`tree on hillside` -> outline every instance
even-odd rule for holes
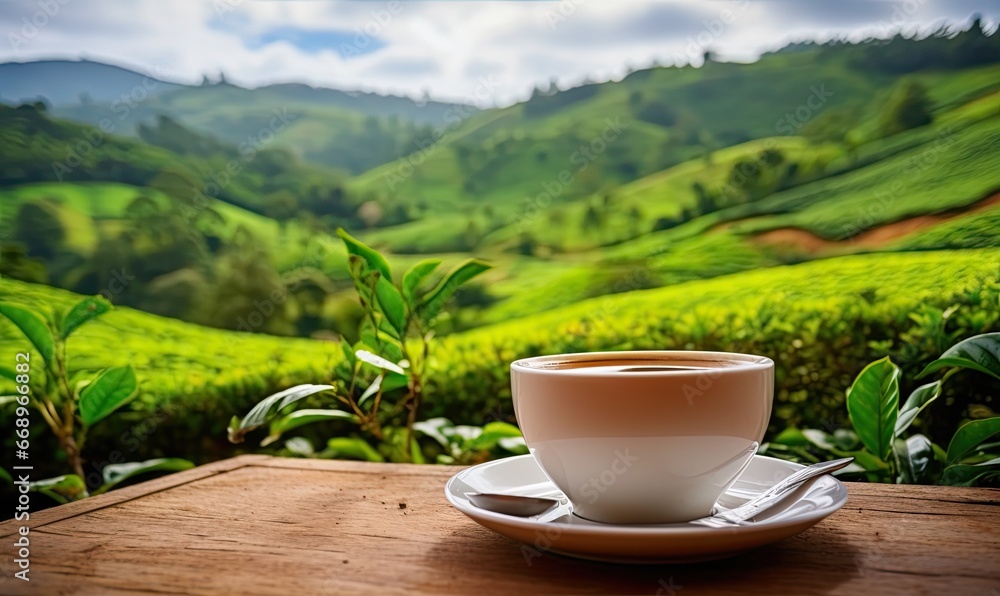
[[[526,256],[533,256],[536,250],[538,244],[537,241],[532,234],[524,232],[519,235],[516,250],[520,254]]]
[[[628,217],[631,236],[638,236],[640,231],[643,218],[643,213],[641,209],[638,205],[632,205],[628,211]]]
[[[281,278],[273,267],[271,255],[265,250],[263,243],[248,230],[241,226],[234,235],[230,243],[222,252],[216,262],[213,283],[208,292],[208,299],[201,304],[200,321],[209,326],[248,331],[287,334],[295,331],[290,325],[287,314],[288,293]]]
[[[41,200],[23,203],[18,210],[15,220],[15,228],[14,239],[24,245],[30,256],[50,260],[60,251],[67,234],[66,228],[60,217],[58,204],[50,200]]]
[[[45,284],[49,282],[44,262],[40,259],[29,257],[21,244],[0,244],[0,277],[6,277],[28,282]]]
[[[926,87],[917,81],[908,81],[896,88],[890,96],[883,110],[881,128],[883,135],[887,136],[931,123],[933,119],[932,112],[932,101],[928,94]]]
[[[289,190],[282,189],[269,194],[266,199],[265,204],[265,214],[281,222],[291,219],[299,212],[300,208],[299,202],[294,195]]]
[[[601,228],[603,224],[603,216],[596,206],[592,204],[588,204],[583,217],[582,226],[584,230],[593,230]]]

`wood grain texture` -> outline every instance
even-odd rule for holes
[[[728,560],[691,565],[631,566],[585,562],[550,554],[526,561],[518,544],[478,526],[446,503],[443,485],[460,468],[290,459],[244,455],[32,515],[30,584],[3,574],[0,593],[60,594],[152,593],[334,594],[414,592],[478,594],[483,593],[796,594],[1000,594],[1000,490],[849,484],[850,500],[841,511],[795,538]],[[7,520],[0,525],[7,558],[19,524]]]

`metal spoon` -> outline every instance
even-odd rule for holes
[[[477,507],[487,510],[509,515],[521,517],[529,517],[543,513],[560,502],[556,499],[487,493],[468,493],[464,495]]]
[[[712,526],[738,524],[754,517],[783,499],[786,495],[807,481],[843,468],[853,461],[852,457],[809,465],[797,471],[740,506],[730,510],[720,511],[711,516],[694,520],[688,523]],[[559,504],[559,500],[548,498],[488,493],[468,493],[464,495],[478,508],[519,517],[529,517],[540,514]]]

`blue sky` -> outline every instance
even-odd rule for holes
[[[356,33],[345,29],[310,29],[292,26],[284,26],[267,30],[259,35],[245,38],[246,47],[256,50],[275,43],[288,42],[307,54],[317,54],[327,51],[337,52],[341,57],[362,55],[376,51],[386,46],[386,42],[376,38],[363,48],[353,48],[353,39]]]
[[[594,0],[492,2],[371,0],[367,1],[161,0],[70,0],[48,15],[37,0],[0,1],[0,61],[62,57],[102,60],[186,83],[225,72],[227,79],[247,86],[293,81],[323,86],[470,101],[485,105],[510,103],[528,96],[534,86],[556,79],[561,86],[622,77],[631,67],[699,61],[704,50],[711,50],[724,59],[747,61],[790,40],[890,35],[897,30],[928,30],[943,21],[965,22],[972,13],[982,13],[992,24],[1000,15],[1000,0],[793,0],[771,1],[678,0],[657,2]]]

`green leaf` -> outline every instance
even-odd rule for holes
[[[1000,433],[1000,417],[973,421],[960,427],[953,436],[947,448],[947,463],[956,464],[971,451],[991,437]]]
[[[471,441],[468,447],[471,450],[489,450],[496,446],[501,439],[510,438],[522,438],[521,431],[514,425],[504,422],[491,422],[484,426],[481,434]]]
[[[382,389],[384,393],[407,386],[409,381],[407,376],[391,372],[387,372],[382,382]]]
[[[80,393],[79,405],[80,415],[85,426],[91,426],[104,418],[129,401],[136,393],[138,385],[135,374],[131,366],[126,365],[122,367],[114,367],[106,369],[100,373],[98,377],[84,387]]]
[[[245,435],[253,430],[262,426],[272,419],[285,407],[308,396],[324,391],[334,389],[332,385],[322,385],[304,384],[293,387],[272,395],[259,402],[241,421],[236,415],[232,419],[228,428],[228,437],[231,443],[239,443],[243,441]]]
[[[449,440],[441,431],[445,428],[449,428],[454,426],[452,422],[446,418],[440,417],[421,421],[415,422],[413,426],[413,430],[426,436],[430,437],[440,444],[443,448],[448,448],[450,444]]]
[[[381,254],[351,236],[342,228],[338,228],[337,233],[343,240],[349,253],[364,259],[371,269],[379,271],[382,277],[391,282],[392,278],[390,269],[388,263]]]
[[[303,437],[292,437],[285,442],[285,448],[295,454],[307,457],[314,455],[315,451],[311,442],[307,439]]]
[[[11,476],[4,468],[0,468],[0,480],[2,480],[8,483],[12,483],[14,481],[13,480]]]
[[[363,393],[358,400],[358,406],[361,406],[366,401],[377,393],[381,387],[385,374],[386,373],[380,373],[371,384]]]
[[[354,459],[375,462],[383,462],[384,458],[364,440],[356,437],[336,437],[329,440],[327,445],[333,457],[339,458]]]
[[[831,435],[817,429],[805,429],[801,431],[803,435],[810,443],[823,450],[830,451],[837,449],[836,445],[834,443]]]
[[[419,444],[415,436],[411,438],[410,445],[410,454],[411,462],[415,464],[425,464],[426,460],[422,452]]]
[[[373,353],[366,350],[358,350],[354,353],[358,359],[377,368],[394,372],[398,374],[405,375],[405,371],[401,366]]]
[[[6,366],[0,365],[0,377],[5,378],[11,381],[16,381],[16,377],[18,374],[15,369]]]
[[[52,366],[54,362],[55,345],[52,333],[42,317],[28,309],[14,304],[0,302],[0,313],[18,327],[25,336],[38,352],[48,365]]]
[[[39,492],[48,496],[60,504],[64,504],[71,501],[75,501],[89,496],[84,482],[77,474],[71,474],[60,476],[29,483],[29,490],[35,492]]]
[[[484,262],[473,259],[461,264],[444,277],[434,290],[430,291],[428,295],[421,303],[418,312],[422,319],[431,320],[438,314],[443,307],[446,300],[455,293],[461,285],[478,275],[490,269],[492,266]]]
[[[157,471],[176,472],[193,468],[195,464],[188,460],[180,458],[159,458],[138,462],[134,462],[106,465],[102,471],[104,484],[92,494],[100,494],[129,479],[139,475]]]
[[[917,434],[905,440],[895,439],[895,446],[899,467],[900,478],[903,484],[919,484],[924,480],[931,463],[935,458],[930,440],[922,434]]]
[[[356,414],[334,409],[303,409],[291,413],[283,417],[276,419],[270,424],[268,436],[261,442],[261,446],[266,446],[278,440],[283,433],[314,422],[334,420],[344,420],[352,422],[358,422]]]
[[[1000,458],[996,458],[989,461],[974,465],[953,465],[946,467],[942,475],[941,483],[946,485],[955,486],[971,486],[982,480],[1000,475]]]
[[[832,441],[836,448],[842,451],[851,451],[857,449],[859,446],[859,440],[857,435],[853,431],[846,429],[836,429],[832,436]]]
[[[922,410],[941,395],[941,381],[935,381],[935,382],[923,385],[914,390],[900,409],[899,414],[895,427],[895,435],[900,436],[911,424]]]
[[[524,437],[506,437],[508,438],[503,438],[498,441],[499,446],[506,451],[520,455],[529,453],[529,451],[523,438]]]
[[[376,283],[375,288],[375,292],[379,305],[389,322],[401,338],[405,335],[407,323],[404,303],[401,295],[395,286],[388,280],[384,277],[380,277]]]
[[[956,344],[944,352],[941,357],[929,364],[916,378],[920,378],[943,368],[956,367],[968,368],[991,375],[995,378],[1000,379],[1000,332],[979,335],[964,340]]]
[[[783,445],[794,446],[803,446],[809,444],[810,442],[805,436],[802,431],[794,427],[789,427],[781,431],[771,442]]]
[[[886,357],[869,364],[858,376],[847,393],[847,404],[849,415],[856,433],[867,449],[884,462],[891,455],[896,421],[898,417],[899,389],[898,382],[900,373],[898,367]]]
[[[347,362],[353,367],[357,360],[355,355],[354,350],[348,341],[341,339],[341,348]]]
[[[65,339],[74,331],[82,325],[99,316],[104,314],[112,309],[112,305],[107,299],[102,296],[92,296],[84,299],[75,305],[68,313],[62,321],[60,332],[61,337]]]
[[[417,263],[404,274],[402,281],[402,294],[404,298],[411,306],[415,306],[415,293],[421,282],[437,268],[441,263],[441,259],[427,259]]]
[[[887,471],[889,467],[884,461],[871,453],[863,450],[840,453],[844,457],[850,456],[855,458],[856,463],[869,472],[880,472]]]
[[[934,454],[934,460],[944,465],[947,461],[947,453],[940,446],[935,443],[932,443],[932,447]]]

